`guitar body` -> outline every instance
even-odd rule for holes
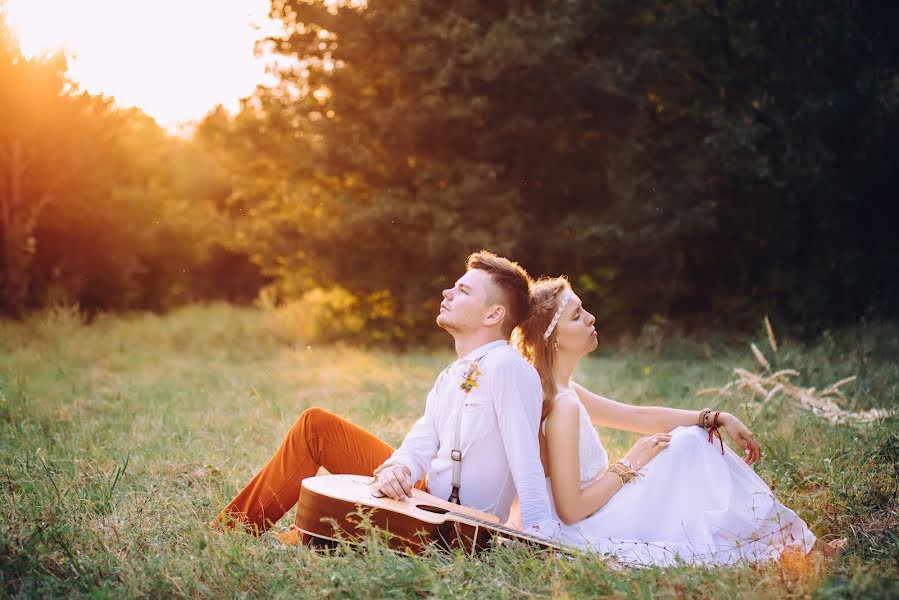
[[[371,485],[371,477],[355,475],[327,475],[303,479],[296,518],[296,527],[302,532],[305,543],[313,545],[331,545],[342,539],[356,544],[372,533],[362,524],[365,514],[370,525],[388,532],[387,543],[393,550],[419,553],[432,544],[447,549],[460,548],[471,551],[487,548],[494,537],[499,536],[559,549],[557,545],[503,526],[495,516],[451,503],[413,488],[413,497],[401,502],[382,496]]]

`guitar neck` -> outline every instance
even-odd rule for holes
[[[527,541],[539,545],[558,549],[562,549],[561,545],[549,540],[515,529],[493,522],[476,517],[453,511],[446,514],[460,520],[464,520],[510,537]]]

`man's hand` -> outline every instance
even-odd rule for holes
[[[743,448],[745,461],[749,466],[760,460],[761,456],[760,446],[756,440],[754,434],[736,417],[729,413],[722,413],[719,417],[719,422],[731,439]]]
[[[407,466],[397,464],[387,466],[377,474],[376,486],[380,492],[393,499],[402,501],[412,496],[412,488],[411,473]]]

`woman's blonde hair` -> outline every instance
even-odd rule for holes
[[[540,377],[543,393],[541,420],[545,419],[552,409],[557,390],[553,376],[554,358],[553,346],[556,338],[557,329],[554,329],[549,338],[544,339],[544,334],[555,314],[563,291],[571,289],[567,279],[563,276],[555,278],[543,277],[533,284],[530,295],[531,310],[528,318],[519,325],[513,333],[512,342],[521,354],[537,371]]]

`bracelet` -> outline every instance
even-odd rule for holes
[[[635,478],[643,475],[638,469],[634,469],[631,465],[630,462],[623,458],[608,467],[608,471],[616,474],[621,480],[623,485],[625,485],[635,479]]]
[[[717,436],[720,444],[721,450],[721,454],[724,455],[724,451],[723,440],[720,433],[718,428],[720,427],[719,418],[722,411],[716,411],[713,418],[712,425],[708,427],[708,440],[710,444],[714,444],[714,437]]]
[[[708,428],[708,422],[707,424],[709,414],[712,412],[710,408],[705,408],[700,412],[697,425],[703,428]]]
[[[645,474],[642,467],[635,467],[627,458],[621,457],[616,463],[621,465],[633,473],[634,477],[643,477]]]
[[[608,467],[608,471],[617,475],[621,479],[622,485],[625,485],[631,481],[636,474],[631,470],[617,463]]]
[[[639,468],[635,466],[626,458],[624,457],[620,459],[617,462],[621,464],[628,469],[633,470],[631,471],[638,472]]]

